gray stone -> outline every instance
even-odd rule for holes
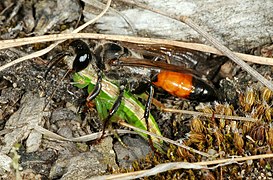
[[[273,1],[271,0],[258,1],[254,0],[231,0],[227,1],[213,0],[183,0],[179,1],[175,0],[149,0],[151,1],[137,0],[144,3],[144,1],[147,6],[159,9],[170,14],[175,14],[179,16],[188,16],[203,29],[222,42],[231,49],[241,51],[262,45],[270,42],[273,34],[273,28],[272,24],[273,20],[273,12],[272,14]],[[129,20],[136,32],[142,36],[167,38],[171,39],[187,41],[195,41],[202,42],[205,40],[199,34],[186,25],[163,16],[149,11],[138,8],[121,7],[120,13]],[[101,33],[118,34],[133,35],[132,31],[127,23],[118,14],[111,11],[101,18],[96,25]],[[86,5],[84,12],[85,20],[87,21],[96,16]]]

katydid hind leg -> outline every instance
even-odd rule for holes
[[[150,83],[149,88],[149,92],[147,101],[145,105],[145,108],[144,117],[147,128],[147,132],[148,131],[150,130],[149,119],[151,106],[154,93],[154,88]],[[148,140],[151,148],[155,153],[156,151],[156,150],[153,144],[153,143],[152,139],[150,135],[148,135]]]
[[[119,89],[119,94],[112,107],[109,111],[109,113],[106,119],[104,120],[103,127],[102,135],[101,136],[98,140],[99,142],[102,139],[105,133],[106,128],[108,125],[112,116],[116,113],[121,104],[123,96],[124,96],[125,87],[127,83],[126,81],[122,81]]]
[[[86,99],[87,101],[91,101],[95,99],[99,94],[101,90],[102,86],[102,73],[100,70],[97,74],[98,77],[97,80],[96,84],[92,92],[90,92],[90,93]]]

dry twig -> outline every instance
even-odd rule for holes
[[[205,44],[191,43],[183,42],[164,39],[148,38],[134,37],[130,36],[114,35],[101,34],[87,33],[69,33],[67,34],[45,35],[36,37],[22,38],[10,40],[4,40],[0,41],[0,49],[4,49],[14,47],[30,44],[53,41],[72,39],[79,39],[77,38],[86,39],[92,39],[109,40],[129,42],[133,43],[146,44],[163,44],[195,50],[205,52],[221,55],[224,55],[220,51],[210,46],[204,45]],[[38,57],[45,54],[55,47],[49,47],[31,54],[17,59],[0,67],[0,71],[10,67],[16,64],[35,57]],[[246,61],[256,63],[268,65],[273,65],[273,58],[268,58],[250,55],[245,54],[241,53],[234,53],[238,56]]]

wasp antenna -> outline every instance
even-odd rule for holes
[[[67,52],[63,53],[65,52],[60,52],[62,53],[59,53],[54,56],[52,61],[47,65],[48,67],[44,75],[44,79],[46,79],[47,76],[50,71],[53,67],[55,65],[66,56],[71,54]]]

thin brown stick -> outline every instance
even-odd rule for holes
[[[247,121],[250,122],[257,122],[257,119],[256,119],[249,117],[234,116],[230,116],[218,114],[212,114],[195,111],[185,110],[180,109],[166,108],[164,104],[163,104],[159,101],[158,100],[153,98],[152,103],[161,111],[173,113],[179,113],[191,115],[196,116],[203,116],[211,118],[213,117],[215,118],[219,118],[227,120]],[[147,99],[147,94],[143,94],[138,97],[140,97],[146,99]]]
[[[1,11],[0,16],[1,16],[10,8],[14,5],[14,3],[10,3],[6,8]]]
[[[160,110],[167,112],[176,113],[180,113],[192,115],[199,116],[211,117],[214,116],[216,118],[220,118],[228,120],[246,121],[251,122],[257,122],[257,119],[252,118],[248,117],[232,116],[223,115],[219,114],[213,114],[215,115],[211,114],[205,113],[194,111],[184,110],[168,108],[163,108]]]
[[[9,16],[9,17],[6,22],[9,23],[10,23],[10,22],[16,15],[22,6],[22,5],[24,1],[22,0],[18,0],[16,6],[14,7],[12,12]]]

